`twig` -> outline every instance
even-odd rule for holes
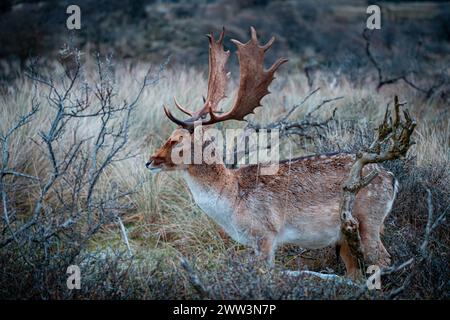
[[[122,236],[128,251],[129,257],[133,257],[133,253],[129,242],[126,229],[123,223],[121,218],[118,215],[116,218],[120,228]]]
[[[343,97],[341,96],[333,98],[323,99],[319,104],[314,107],[301,119],[295,121],[293,120],[288,120],[291,115],[299,108],[303,106],[307,100],[321,89],[317,88],[309,93],[301,102],[291,107],[286,114],[283,115],[277,120],[268,124],[262,125],[250,122],[249,121],[246,127],[248,129],[252,129],[257,131],[262,130],[279,130],[279,134],[280,138],[293,135],[310,139],[312,139],[317,136],[322,138],[322,134],[318,130],[326,128],[331,121],[334,120],[336,109],[334,109],[331,116],[323,121],[312,117],[312,113],[313,113],[329,103],[342,99]]]

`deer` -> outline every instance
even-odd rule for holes
[[[355,160],[355,154],[345,153],[328,153],[283,160],[279,162],[278,172],[272,175],[260,175],[260,165],[246,165],[235,168],[229,168],[219,161],[214,163],[180,164],[173,161],[172,154],[176,148],[193,142],[187,135],[193,135],[198,126],[209,127],[221,122],[233,120],[241,121],[261,106],[261,99],[270,93],[268,89],[278,68],[289,60],[280,57],[269,69],[264,69],[264,55],[274,42],[274,36],[263,46],[259,43],[255,29],[251,26],[251,39],[244,44],[232,38],[231,43],[236,45],[240,71],[239,86],[231,109],[226,112],[219,112],[218,105],[225,97],[230,74],[225,70],[230,51],[223,48],[224,28],[216,41],[213,33],[208,34],[209,44],[209,68],[207,97],[202,108],[194,112],[183,106],[175,99],[175,106],[188,117],[184,120],[175,117],[164,104],[163,108],[167,118],[178,126],[163,145],[150,156],[145,166],[154,173],[161,171],[180,171],[197,205],[211,218],[234,240],[255,250],[256,256],[273,267],[276,248],[284,244],[295,244],[305,249],[317,249],[335,245],[345,266],[347,277],[358,277],[358,264],[341,232],[339,210],[343,185]],[[363,173],[375,170],[379,173],[371,183],[356,195],[353,213],[359,224],[362,247],[367,260],[380,266],[389,266],[390,256],[380,238],[384,225],[384,221],[391,210],[398,188],[398,184],[392,173],[375,163],[364,167]],[[207,144],[215,143],[205,138]]]

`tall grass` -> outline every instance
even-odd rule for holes
[[[162,105],[173,105],[173,95],[183,104],[193,109],[200,107],[207,85],[204,74],[193,68],[165,70],[159,82],[153,87],[146,89],[133,115],[129,142],[125,148],[136,156],[114,164],[100,183],[106,186],[114,183],[124,190],[140,185],[139,191],[128,196],[129,211],[122,216],[134,255],[133,259],[123,258],[109,262],[111,252],[126,250],[117,224],[107,224],[91,241],[84,255],[93,255],[83,270],[93,278],[79,293],[69,292],[61,283],[53,285],[54,297],[143,298],[195,298],[199,296],[192,288],[179,263],[179,258],[184,257],[193,262],[203,281],[211,287],[212,297],[229,298],[266,298],[270,297],[293,298],[345,298],[357,293],[345,287],[337,290],[335,285],[311,282],[304,278],[294,283],[276,271],[271,275],[260,274],[252,264],[249,249],[235,243],[196,206],[185,183],[177,172],[163,173],[153,176],[147,171],[144,165],[149,155],[165,141],[175,127],[164,115]],[[400,99],[408,102],[408,108],[417,119],[416,143],[405,162],[390,164],[390,168],[398,175],[403,186],[384,234],[395,262],[415,254],[419,239],[423,236],[427,210],[424,196],[414,197],[414,188],[425,186],[433,191],[436,211],[448,210],[450,190],[448,186],[450,162],[448,119],[438,118],[442,102],[426,101],[410,89],[398,87]],[[369,86],[362,88],[354,87],[344,79],[330,82],[328,74],[319,79],[320,89],[292,118],[301,117],[324,99],[340,96],[344,98],[316,112],[317,116],[326,119],[336,107],[336,119],[326,131],[326,139],[299,144],[294,136],[282,142],[296,155],[339,150],[354,151],[370,142],[372,132],[392,97],[390,89],[379,92]],[[11,139],[12,151],[9,166],[38,177],[49,171],[49,163],[43,160],[41,146],[36,143],[37,137],[54,111],[47,103],[43,87],[24,77],[11,84],[7,94],[0,98],[0,128],[5,131],[20,114],[26,113],[33,99],[38,99],[41,105],[37,119],[19,130]],[[304,98],[310,90],[305,77],[301,74],[281,72],[271,88],[272,94],[263,100],[263,108],[259,108],[252,121],[264,123],[274,119]],[[293,246],[286,246],[277,253],[277,268],[307,267],[319,271],[343,272],[342,264],[335,262],[331,249],[304,252]],[[431,272],[444,272],[438,280],[406,292],[406,297],[448,298],[448,271],[442,271],[442,255],[448,256],[449,238],[440,228],[433,239],[433,248],[436,252],[435,266],[430,268]],[[129,99],[138,91],[138,80],[144,77],[144,68],[139,66],[132,70],[117,64],[114,69],[118,100]],[[88,138],[98,124],[94,121],[81,120],[67,130],[77,134],[65,134],[60,148],[76,139]],[[40,194],[36,185],[20,185],[15,195],[15,201],[23,210],[22,215],[27,216],[27,204]],[[21,268],[2,265],[4,280],[21,277],[21,273],[13,275],[9,272]],[[14,295],[14,281],[0,291],[2,297]],[[117,291],[104,290],[101,284],[107,277]],[[440,290],[435,287],[442,284],[442,276],[447,277],[447,282]],[[46,201],[57,201],[56,194],[51,193]],[[107,264],[111,266],[105,274],[99,266]],[[417,237],[409,246],[405,246],[404,240]],[[25,297],[30,294],[19,290],[16,297]],[[228,101],[223,103],[224,109],[230,105]],[[229,126],[243,126],[237,122]]]

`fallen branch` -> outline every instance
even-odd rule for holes
[[[289,276],[297,277],[303,275],[311,276],[327,281],[333,281],[344,284],[352,286],[358,286],[358,285],[349,279],[335,274],[329,274],[312,271],[306,270],[295,271],[289,270],[287,270],[283,273]]]

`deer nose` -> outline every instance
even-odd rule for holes
[[[152,160],[149,161],[145,164],[146,168],[149,168],[152,162]]]

